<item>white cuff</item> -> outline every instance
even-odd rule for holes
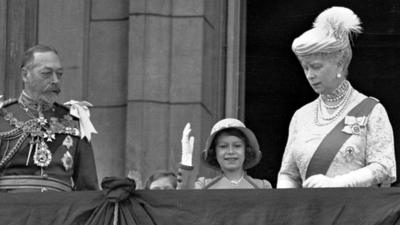
[[[181,160],[181,164],[187,166],[192,166],[192,154],[182,154]]]

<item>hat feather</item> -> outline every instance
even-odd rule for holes
[[[333,35],[338,38],[344,38],[354,33],[361,33],[362,29],[360,25],[361,23],[359,17],[351,10],[347,8],[343,7],[332,7],[327,9],[318,15],[316,19],[313,24],[314,27],[324,29],[328,32],[328,35],[334,34]]]

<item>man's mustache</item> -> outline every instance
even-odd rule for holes
[[[61,90],[59,86],[57,85],[53,85],[55,86],[52,86],[46,89],[46,92],[54,92],[58,94],[62,91]]]

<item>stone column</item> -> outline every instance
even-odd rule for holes
[[[130,0],[129,29],[129,60],[127,116],[126,163],[126,169],[140,171],[143,178],[148,177],[154,170],[161,169],[176,170],[180,157],[180,142],[182,130],[186,123],[191,121],[193,134],[196,138],[194,159],[195,171],[193,178],[199,171],[200,153],[213,123],[223,115],[224,99],[224,54],[223,50],[224,36],[224,0],[209,1],[201,0]]]
[[[128,59],[128,0],[101,0],[81,1],[59,0],[40,0],[39,17],[39,43],[51,45],[57,48],[64,66],[63,86],[60,103],[70,99],[90,101],[94,106],[91,110],[91,119],[99,133],[93,136],[92,142],[95,152],[98,173],[100,181],[104,176],[125,176],[124,162],[126,129],[125,124],[127,67]]]
[[[0,95],[4,95],[4,98],[18,97],[22,88],[22,80],[20,76],[20,65],[22,57],[22,54],[27,48],[36,43],[37,35],[37,16],[38,0],[16,0],[14,1],[0,1]]]

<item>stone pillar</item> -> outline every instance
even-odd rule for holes
[[[18,97],[22,88],[22,80],[20,76],[20,65],[22,57],[22,54],[27,48],[36,43],[37,31],[37,14],[38,0],[16,0],[14,1],[0,1],[0,95],[4,95],[4,98],[14,97]]]
[[[195,174],[199,172],[200,153],[213,123],[223,115],[224,89],[224,54],[223,50],[224,36],[224,7],[225,1],[221,0],[210,1],[200,0],[130,0],[129,29],[129,60],[127,116],[126,163],[126,169],[141,171],[143,179],[147,177],[155,170],[160,169],[176,170],[180,157],[180,142],[182,130],[187,121],[192,123],[192,132],[196,139],[194,160]]]
[[[7,45],[7,1],[0,1],[0,92],[1,90],[0,95],[5,95],[5,90],[4,90],[7,85],[6,82],[6,73]]]
[[[155,170],[160,169],[176,170],[180,157],[180,142],[182,130],[187,121],[192,123],[193,134],[196,138],[194,162],[196,167],[194,177],[199,173],[209,172],[199,166],[200,153],[213,123],[224,115],[225,93],[225,34],[226,0],[102,0],[80,1],[58,0],[38,0],[38,43],[48,44],[58,48],[64,66],[63,91],[60,102],[71,99],[87,100],[96,106],[92,110],[92,120],[99,133],[92,139],[100,180],[105,176],[124,176],[133,170],[144,179]]]
[[[94,145],[97,150],[96,159],[98,170],[100,176],[126,176],[124,167],[125,159],[126,117],[126,106],[128,59],[128,20],[129,2],[125,0],[92,0],[89,41],[89,52],[88,56],[89,70],[88,84],[87,88],[88,92],[88,99],[96,105],[94,112],[94,118],[97,122],[96,126],[99,131],[99,133],[94,140]]]
[[[125,133],[126,87],[126,82],[128,51],[128,0],[115,0],[111,1],[105,0],[78,1],[62,0],[40,0],[39,17],[39,43],[51,45],[58,49],[64,67],[63,86],[60,103],[71,99],[90,101],[94,106],[91,110],[91,118],[99,134],[93,136],[92,142],[95,152],[98,173],[100,181],[104,176],[124,176]]]

